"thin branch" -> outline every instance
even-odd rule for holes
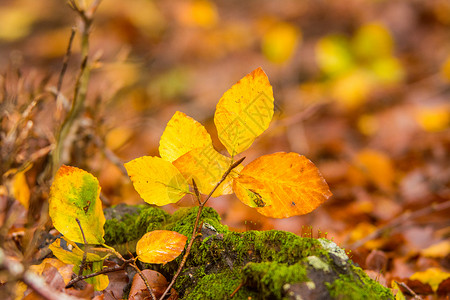
[[[186,262],[191,250],[193,244],[195,239],[196,239],[197,235],[198,226],[202,211],[206,203],[211,197],[212,195],[220,185],[226,178],[234,168],[241,164],[245,157],[243,157],[231,165],[219,181],[208,195],[204,201],[202,202],[200,198],[200,195],[196,186],[195,181],[193,181],[194,189],[195,194],[200,205],[199,206],[194,226],[193,232],[185,253],[179,266],[175,274],[170,283],[159,300],[163,300],[175,282],[177,278],[181,272]]]
[[[69,59],[71,54],[72,44],[75,36],[76,30],[74,27],[72,27],[68,45],[66,52],[63,59],[63,65],[58,79],[56,92],[55,96],[55,100],[58,104],[58,99],[60,95],[63,79],[67,69]]]
[[[76,218],[76,221],[79,227],[82,234],[82,235],[84,242],[85,247],[83,253],[83,258],[81,262],[80,267],[78,274],[78,278],[80,276],[82,276],[83,270],[85,267],[87,256],[87,243],[84,232],[82,228],[81,224],[78,218]]]
[[[132,263],[133,259],[129,259],[131,260],[127,260],[122,264],[123,265],[106,268],[103,269],[94,273],[89,274],[80,276],[78,276],[70,281],[66,286],[65,288],[69,288],[73,286],[76,283],[82,280],[83,280],[100,275],[123,270],[127,267],[126,266]]]
[[[194,179],[192,179],[193,187],[196,198],[200,206],[202,205],[200,194],[197,186]]]

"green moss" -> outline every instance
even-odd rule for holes
[[[169,230],[175,231],[182,234],[186,236],[190,239],[194,228],[194,225],[198,210],[198,207],[194,207],[192,208],[182,208],[178,210],[169,218],[164,226],[164,229]],[[211,226],[216,232],[220,233],[224,233],[229,231],[227,226],[220,224],[221,218],[214,209],[209,207],[203,208],[201,217],[199,225]]]
[[[385,288],[376,282],[372,280],[365,274],[360,277],[356,277],[351,275],[345,275],[341,274],[338,279],[335,280],[331,283],[326,282],[325,284],[329,290],[330,294],[333,299],[393,299],[393,296],[391,292],[388,288]]]
[[[238,288],[242,281],[242,276],[240,272],[231,270],[220,273],[205,275],[197,284],[193,290],[185,295],[183,299],[190,300],[217,299],[230,299],[230,295]],[[233,297],[233,299],[257,299],[261,297],[258,292],[244,288],[240,288]]]
[[[227,299],[242,282],[243,285],[232,299],[264,298],[269,299],[281,299],[294,295],[306,299],[310,298],[363,299],[389,299],[393,298],[391,292],[371,279],[351,262],[345,252],[334,243],[325,239],[302,238],[292,233],[281,231],[251,231],[240,233],[228,231],[227,226],[221,224],[219,215],[211,208],[204,208],[199,225],[201,229],[200,236],[196,238],[183,271],[174,286],[182,299]],[[182,208],[171,216],[158,208],[146,206],[117,217],[109,218],[105,227],[107,244],[112,245],[113,241],[126,242],[129,250],[133,240],[137,241],[145,232],[157,229],[172,230],[191,237],[198,208]],[[164,265],[142,265],[158,271],[169,279],[173,276],[182,258],[181,254],[177,259]]]
[[[307,272],[305,267],[302,263],[298,263],[291,265],[285,263],[271,262],[264,262],[260,263],[248,263],[243,269],[244,278],[249,286],[254,287],[259,291],[261,298],[268,299],[281,299],[283,296],[283,288],[286,283],[295,283],[308,281]]]

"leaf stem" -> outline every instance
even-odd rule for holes
[[[82,228],[81,224],[78,218],[75,219],[79,227],[84,241],[84,245],[83,258],[81,262],[80,267],[78,274],[78,278],[80,276],[82,276],[83,270],[84,269],[87,257],[87,243],[84,232]]]

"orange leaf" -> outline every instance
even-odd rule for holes
[[[280,152],[269,155],[261,156],[243,169],[233,183],[233,189],[239,199],[245,204],[256,208],[258,212],[266,216],[277,218],[284,218],[308,213],[315,209],[332,195],[325,181],[316,166],[307,158],[296,153],[290,153]]]
[[[187,237],[174,231],[160,230],[156,230],[147,233],[139,240],[136,247],[136,251],[138,255],[138,259],[146,263],[160,263],[164,264],[171,261],[179,256],[184,249]]]

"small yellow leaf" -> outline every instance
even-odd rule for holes
[[[58,259],[64,263],[67,264],[73,265],[73,272],[78,273],[83,256],[83,251],[74,243],[66,239],[63,240],[68,244],[68,248],[72,250],[67,250],[61,247],[61,239],[57,238],[49,247],[49,248]],[[100,255],[93,253],[87,253],[86,258],[87,265],[83,271],[83,275],[94,273],[102,270],[103,266],[103,262],[106,257],[101,257]],[[108,286],[109,282],[108,276],[104,275],[99,275],[85,280],[93,285],[95,290],[104,290]]]
[[[299,43],[301,39],[301,35],[298,29],[290,24],[280,22],[282,23],[277,24],[272,28],[263,36],[262,45],[262,51],[266,58],[271,61],[277,63],[283,63],[287,61],[291,58]]]
[[[393,291],[393,292],[395,295],[395,300],[406,300],[405,296],[404,295],[396,282],[393,280],[391,284]]]
[[[104,227],[105,219],[102,208],[102,204],[99,198],[100,192],[100,187],[97,179],[91,174],[81,169],[63,165],[56,174],[50,190],[49,207],[49,214],[52,220],[54,227],[67,238],[72,241],[80,243],[84,243],[81,231],[76,219],[80,221],[87,243],[92,244],[103,244]]]
[[[177,111],[169,121],[160,140],[159,152],[161,157],[166,160],[172,162],[184,154],[193,149],[212,145],[212,141],[210,136],[204,127],[198,122],[192,118],[181,112]]]
[[[136,248],[136,252],[138,256],[138,259],[146,263],[151,263],[164,264],[171,261],[179,256],[184,249],[188,237],[173,231],[161,230],[156,230],[146,233],[138,242]]]
[[[423,129],[429,132],[437,132],[446,130],[450,124],[450,112],[449,107],[443,106],[439,106],[435,107],[430,107],[418,109],[415,114],[415,117],[417,121]]]
[[[427,248],[422,250],[421,253],[422,256],[436,258],[443,258],[449,255],[450,253],[450,242],[449,240],[445,240],[438,243],[432,245]]]
[[[248,74],[228,90],[224,94],[217,104],[214,119],[219,138],[230,154],[232,156],[242,152],[248,148],[258,136],[267,129],[272,119],[274,111],[274,101],[272,88],[267,76],[261,68],[259,68]]]
[[[176,202],[189,192],[189,186],[180,171],[170,162],[158,157],[143,156],[124,164],[125,167],[132,182],[134,187],[141,197],[148,203],[160,206]]]
[[[362,60],[368,60],[385,56],[390,56],[392,52],[393,46],[393,41],[391,36],[388,30],[382,25],[378,23],[369,23],[359,28],[357,32],[352,41],[352,45],[354,53]]]
[[[202,194],[209,194],[232,164],[232,159],[217,152],[211,145],[201,148],[193,149],[173,162],[173,163],[183,175],[190,184],[193,178],[197,186]],[[243,166],[237,166],[211,196],[216,197],[221,195],[233,193],[231,185],[232,184],[232,180]]]
[[[450,273],[442,270],[438,268],[430,268],[425,271],[421,272],[417,272],[413,274],[410,278],[412,280],[418,280],[423,283],[428,284],[429,284],[434,292],[436,292],[438,288],[440,283],[448,278],[450,278]]]
[[[317,43],[315,51],[317,63],[321,70],[328,75],[333,76],[338,76],[350,70],[354,65],[354,63],[350,49],[349,43],[347,38],[343,36],[337,35],[331,35],[323,38]]]
[[[316,166],[308,159],[296,153],[288,153],[281,152],[268,155],[262,156],[243,168],[239,175],[233,182],[233,189],[237,196],[243,203],[252,207],[256,207],[257,211],[263,215],[275,218],[284,218],[308,213],[315,209],[332,195],[325,181]]]

